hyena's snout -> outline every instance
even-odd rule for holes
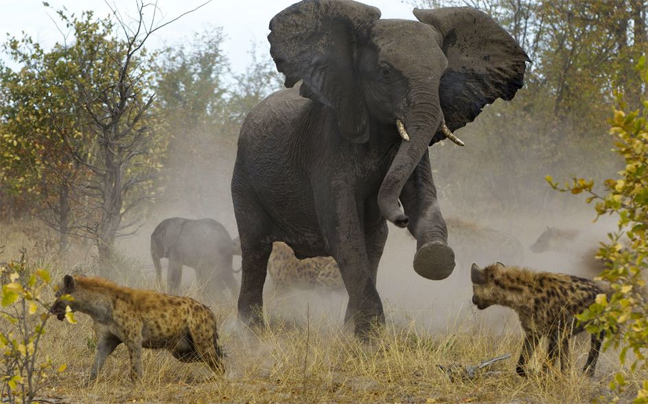
[[[65,319],[66,311],[66,304],[60,301],[56,301],[49,310],[50,314],[55,315],[56,317],[59,321],[63,321]]]

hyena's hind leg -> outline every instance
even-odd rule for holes
[[[211,321],[205,321],[205,319],[196,319],[189,324],[190,332],[196,352],[200,356],[201,360],[207,364],[216,374],[224,374],[224,366],[222,362],[223,353],[218,343],[218,335],[217,333],[215,319],[212,317]]]
[[[583,370],[588,376],[593,377],[594,375],[597,362],[603,338],[603,334],[591,334],[591,344],[590,349],[587,360],[585,366]]]

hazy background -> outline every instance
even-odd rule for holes
[[[463,149],[445,141],[431,148],[431,161],[443,214],[456,225],[450,227],[450,243],[457,253],[457,268],[449,279],[435,283],[417,276],[411,268],[416,242],[403,230],[390,227],[390,234],[378,275],[378,289],[393,318],[416,319],[420,324],[437,327],[459,317],[460,308],[471,317],[469,268],[473,261],[483,266],[498,260],[539,269],[595,276],[585,267],[586,253],[614,227],[614,218],[594,222],[596,212],[584,202],[585,197],[560,193],[550,188],[544,179],[548,174],[563,182],[577,176],[594,179],[598,190],[603,180],[614,176],[620,162],[611,150],[607,121],[615,106],[614,89],[633,89],[632,67],[645,42],[645,31],[636,31],[647,13],[629,1],[597,2],[599,10],[575,0],[547,6],[535,1],[515,2],[492,0],[475,2],[429,1],[427,5],[475,4],[492,15],[526,48],[532,60],[523,88],[510,103],[498,101],[473,122],[455,133],[467,144]],[[263,98],[282,85],[268,54],[267,27],[270,18],[293,1],[214,1],[159,31],[146,46],[161,51],[151,66],[156,103],[154,107],[162,118],[158,133],[166,143],[159,157],[159,175],[150,183],[155,195],[134,212],[139,224],[133,227],[134,234],[116,240],[115,255],[127,267],[149,279],[154,272],[149,253],[149,236],[157,224],[167,217],[214,218],[223,224],[234,238],[237,232],[229,190],[239,127],[247,112]],[[0,245],[20,238],[33,254],[56,255],[58,233],[39,222],[41,204],[6,184],[0,184]],[[0,27],[13,36],[28,35],[48,49],[61,39],[54,10],[63,5],[71,12],[94,9],[98,18],[108,16],[108,8],[103,1],[50,2],[53,8],[44,8],[39,1],[1,1]],[[548,226],[577,229],[581,236],[564,251],[535,254],[527,249]],[[65,265],[91,272],[97,255],[91,242],[72,235],[69,250],[63,254]],[[383,18],[410,18],[413,5],[397,1],[366,1],[382,9]],[[330,307],[334,315],[342,315],[345,296],[322,297],[313,293],[298,293],[300,301]],[[197,6],[202,2],[158,2],[163,23]],[[295,315],[304,316],[306,306],[282,297],[270,303],[298,311]],[[133,15],[133,1],[110,2],[125,16]],[[22,64],[4,55],[8,68],[18,70]],[[191,282],[193,271],[185,267],[184,281]],[[5,250],[3,258],[14,258],[19,251]],[[502,312],[492,309],[486,315],[498,317]],[[595,11],[599,19],[588,18]],[[638,88],[637,97],[646,89]]]

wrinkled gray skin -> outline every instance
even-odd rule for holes
[[[527,56],[513,39],[486,14],[466,8],[413,11],[419,21],[380,19],[380,10],[357,2],[334,0],[308,0],[296,3],[275,16],[270,24],[271,53],[279,71],[285,74],[287,89],[269,96],[247,116],[240,133],[237,158],[232,181],[232,192],[243,257],[242,284],[238,304],[240,318],[248,323],[262,323],[262,292],[267,272],[266,264],[274,241],[285,241],[300,258],[331,255],[338,263],[349,297],[345,321],[354,320],[356,333],[364,336],[373,322],[384,323],[383,307],[376,288],[376,272],[388,234],[386,219],[401,227],[407,227],[418,241],[414,270],[431,279],[445,279],[454,269],[454,253],[447,245],[447,229],[439,208],[428,155],[428,146],[445,138],[440,129],[443,122],[453,131],[473,120],[485,105],[499,98],[510,100],[522,85]],[[411,140],[400,139],[395,120],[402,120]]]
[[[166,219],[159,224],[151,235],[151,254],[156,271],[157,281],[161,284],[161,258],[168,258],[167,290],[171,293],[177,293],[181,282],[183,265],[194,268],[199,285],[203,286],[208,293],[214,293],[218,296],[222,295],[222,291],[227,287],[233,296],[237,296],[238,284],[233,275],[232,261],[234,244],[226,229],[219,223],[212,219],[193,220],[175,217]]]

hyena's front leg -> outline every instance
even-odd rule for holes
[[[131,362],[131,378],[135,381],[141,381],[142,377],[142,349],[143,339],[141,331],[141,325],[138,327],[133,327],[129,329],[125,338],[124,342],[127,346]]]
[[[526,364],[531,357],[540,339],[540,335],[535,333],[527,332],[525,338],[523,348],[517,364],[516,369],[517,374],[524,377],[527,373],[525,367]]]
[[[554,367],[559,351],[559,331],[555,330],[549,335],[548,350],[548,361],[543,364],[543,370],[546,371],[549,369],[549,363]]]
[[[122,341],[106,329],[98,329],[96,334],[97,336],[97,347],[90,375],[90,379],[91,381],[96,379],[99,371],[102,367],[106,359]]]

